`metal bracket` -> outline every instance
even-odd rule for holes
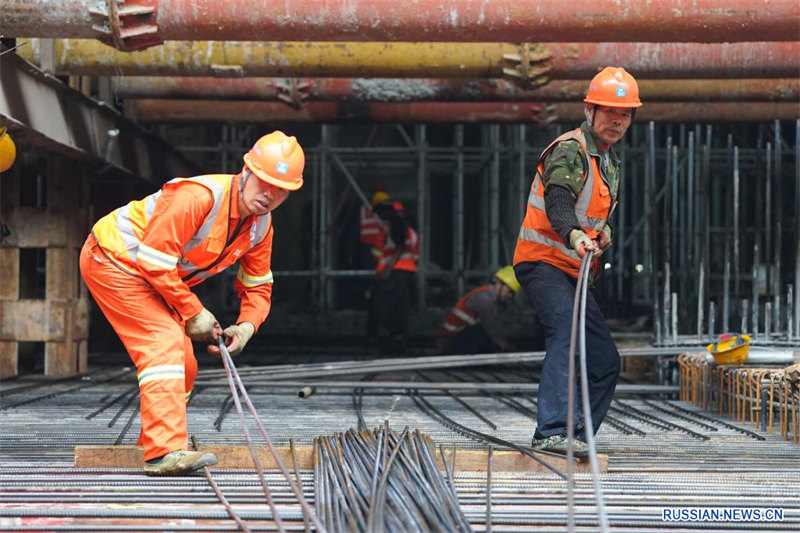
[[[98,20],[98,24],[93,24],[92,29],[99,34],[99,40],[122,51],[135,51],[158,45],[163,43],[163,39],[159,34],[156,19],[158,4],[158,0],[106,0],[106,5],[99,8],[90,8],[90,13],[93,18]]]
[[[503,70],[504,76],[524,89],[532,89],[544,85],[551,80],[547,75],[551,69],[551,65],[548,63],[552,56],[550,52],[539,43],[522,43],[519,47],[519,54],[503,54]]]
[[[310,83],[306,80],[295,78],[286,78],[274,83],[278,92],[277,96],[279,100],[285,103],[294,109],[300,109],[304,104],[308,102],[310,95]]]

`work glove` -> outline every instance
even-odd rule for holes
[[[611,227],[607,224],[606,224],[596,239],[598,243],[601,250],[605,251],[611,246],[612,242]]]
[[[226,348],[231,356],[239,355],[243,349],[255,332],[255,326],[249,322],[241,322],[240,324],[229,326],[223,332]],[[218,357],[221,355],[219,346],[216,344],[210,344],[207,348],[208,353]]]
[[[587,251],[595,252],[595,256],[598,257],[602,252],[595,241],[589,238],[587,234],[584,231],[575,229],[571,231],[569,235],[570,246],[578,253],[579,257],[583,258],[586,255]]]
[[[186,334],[191,340],[201,342],[216,342],[222,330],[217,320],[211,312],[204,308],[201,312],[186,321],[185,328]]]

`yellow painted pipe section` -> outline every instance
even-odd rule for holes
[[[51,43],[54,48],[54,73],[60,75],[171,75],[251,77],[260,76],[294,77],[301,76],[369,77],[379,70],[382,76],[405,77],[502,77],[503,54],[518,54],[519,46],[511,43],[408,43],[386,42],[273,42],[173,41],[142,51],[129,53],[117,51],[95,40],[68,39],[44,40],[31,38],[29,45],[20,47],[17,52],[27,60],[41,65],[42,47]]]

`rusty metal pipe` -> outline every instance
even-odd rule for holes
[[[489,123],[516,123],[531,122],[543,125],[556,121],[577,122],[583,120],[583,103],[565,103],[545,105],[529,102],[445,102],[379,103],[313,102],[296,111],[283,103],[255,101],[185,100],[155,100],[143,99],[126,101],[126,110],[140,122],[156,123],[207,122],[351,122],[450,123],[484,122]],[[636,121],[752,122],[772,120],[793,120],[800,117],[800,107],[795,103],[751,102],[743,103],[716,102],[712,103],[649,103],[637,111]]]
[[[623,65],[638,78],[737,78],[797,78],[800,42],[758,42],[711,44],[689,43],[551,43],[533,46],[508,43],[484,43],[232,42],[170,42],[141,52],[123,53],[92,40],[58,39],[51,42],[37,39],[16,51],[26,59],[41,65],[43,56],[52,57],[52,73],[60,75],[122,75],[131,76],[154,75],[234,77],[368,77],[499,78],[504,76],[504,69],[520,70],[519,62],[514,59],[524,53],[532,54],[538,59],[533,66],[531,75],[546,79],[589,79],[606,65]],[[44,46],[53,46],[52,53],[44,53]]]
[[[120,77],[112,79],[113,91],[117,98],[253,100],[276,101],[334,101],[341,100],[387,102],[433,101],[582,101],[589,82],[573,80],[556,80],[532,90],[521,90],[517,84],[503,79],[470,80],[456,79],[411,79],[327,78],[222,78],[200,77]],[[758,79],[638,80],[640,92],[645,101],[779,101],[796,102],[800,100],[800,79]]]
[[[291,2],[254,2],[247,0],[132,0],[101,2],[95,0],[43,1],[39,0],[0,0],[0,33],[8,37],[42,37],[105,38],[127,48],[150,45],[156,40],[279,40],[478,42],[505,41],[596,41],[711,42],[796,40],[800,6],[795,0],[660,0],[597,0],[577,3],[560,0],[539,0],[534,3],[515,0],[417,0],[411,4],[389,0],[355,2],[351,0],[330,0],[322,4],[315,0],[295,0]],[[138,43],[137,29],[147,34],[142,43]],[[122,23],[113,24],[116,15]],[[118,33],[113,40],[108,33]]]

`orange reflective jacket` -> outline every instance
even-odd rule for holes
[[[188,288],[240,261],[235,287],[242,301],[238,322],[249,321],[258,327],[269,312],[273,277],[270,269],[272,237],[271,215],[239,217],[237,192],[241,175],[208,175],[189,178],[176,178],[165,184],[161,190],[141,200],[133,201],[100,219],[91,232],[106,255],[122,270],[145,279],[160,293],[168,305],[177,311],[184,320],[196,315],[203,306]]]
[[[403,270],[411,272],[417,272],[417,262],[419,255],[419,243],[417,234],[410,226],[406,226],[406,236],[403,249],[397,261],[391,266],[392,270]],[[376,266],[376,273],[382,272],[389,264],[396,251],[396,247],[390,236],[388,231],[384,231],[382,235],[380,246],[381,253]]]
[[[379,246],[382,238],[381,234],[386,231],[383,223],[377,215],[375,215],[374,211],[362,205],[360,209],[360,240],[362,244],[374,247]]]
[[[470,298],[476,293],[486,291],[491,291],[491,285],[484,285],[475,288],[466,293],[454,306],[447,314],[443,325],[440,329],[437,335],[440,338],[447,338],[455,336],[466,328],[476,325],[480,322],[477,312],[469,308],[467,304]]]
[[[578,277],[581,260],[576,251],[569,248],[564,244],[560,236],[553,230],[545,211],[544,188],[543,178],[545,158],[559,142],[573,140],[578,141],[588,162],[584,177],[584,185],[576,200],[575,211],[579,224],[590,238],[595,239],[605,225],[615,206],[608,186],[602,176],[598,163],[598,158],[588,154],[586,138],[582,130],[579,128],[563,134],[554,140],[544,151],[540,157],[536,172],[529,195],[525,218],[519,233],[513,263],[515,264],[528,261],[543,261],[551,264],[575,278]]]

